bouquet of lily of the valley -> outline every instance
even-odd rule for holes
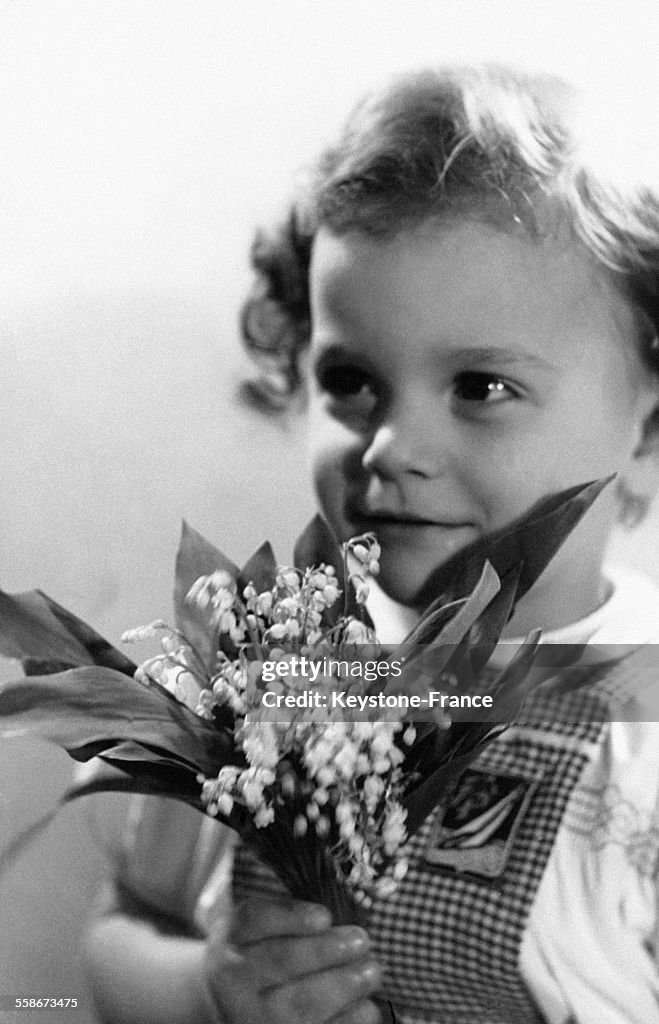
[[[0,687],[0,735],[41,737],[61,745],[77,762],[98,758],[104,767],[66,793],[63,802],[94,791],[119,790],[177,798],[234,828],[280,876],[294,896],[325,903],[340,922],[352,919],[359,904],[391,891],[406,872],[405,844],[476,756],[511,721],[528,692],[540,633],[531,636],[500,674],[484,670],[518,599],[529,589],[605,484],[598,481],[547,499],[519,521],[460,552],[440,569],[432,582],[437,596],[401,646],[382,649],[365,607],[370,577],[377,575],[380,552],[376,537],[369,534],[338,546],[322,520],[316,517],[297,543],[293,567],[280,566],[265,543],[241,570],[197,533],[184,525],[176,568],[174,627],[160,620],[125,634],[126,642],[159,640],[159,650],[138,666],[70,612],[38,590],[13,596],[0,592],[0,653],[23,661],[26,677]],[[473,719],[451,709],[453,701],[427,701],[429,680],[434,693],[493,697],[500,713]]]

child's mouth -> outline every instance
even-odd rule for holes
[[[412,513],[403,513],[381,510],[373,511],[358,509],[349,509],[347,518],[351,525],[358,526],[360,532],[373,531],[376,535],[412,532],[427,530],[448,530],[453,531],[468,528],[473,528],[473,523],[448,519],[430,518]]]

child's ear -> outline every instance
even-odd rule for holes
[[[616,482],[616,490],[620,505],[619,518],[624,525],[632,527],[638,525],[646,515],[659,489],[659,404],[657,404],[645,421],[641,439],[626,467],[620,473]]]

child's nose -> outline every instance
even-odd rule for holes
[[[441,441],[442,434],[432,417],[425,417],[412,407],[407,410],[407,414],[384,422],[376,429],[362,458],[363,468],[389,479],[394,479],[401,474],[410,473],[431,478],[441,472],[446,456],[445,446]]]

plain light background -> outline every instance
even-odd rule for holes
[[[605,107],[620,87],[651,108],[657,93],[656,46],[659,12],[655,1],[567,0],[330,0],[0,0],[0,586],[10,591],[39,586],[117,642],[123,629],[169,612],[173,562],[182,516],[240,561],[267,535],[286,560],[295,534],[311,513],[300,422],[261,419],[235,403],[236,386],[246,371],[236,331],[236,313],[249,282],[246,254],[255,225],[275,220],[291,190],[294,174],[329,139],[360,92],[392,72],[449,60],[500,59],[560,71],[595,84]],[[103,864],[79,806],[68,809],[0,883],[0,993],[84,996],[77,949],[80,929]],[[64,754],[45,746],[6,740],[0,753],[0,843],[54,803],[69,779],[70,763]],[[636,535],[616,540],[617,553],[659,577],[658,513]],[[13,666],[5,661],[0,677],[12,677]]]

